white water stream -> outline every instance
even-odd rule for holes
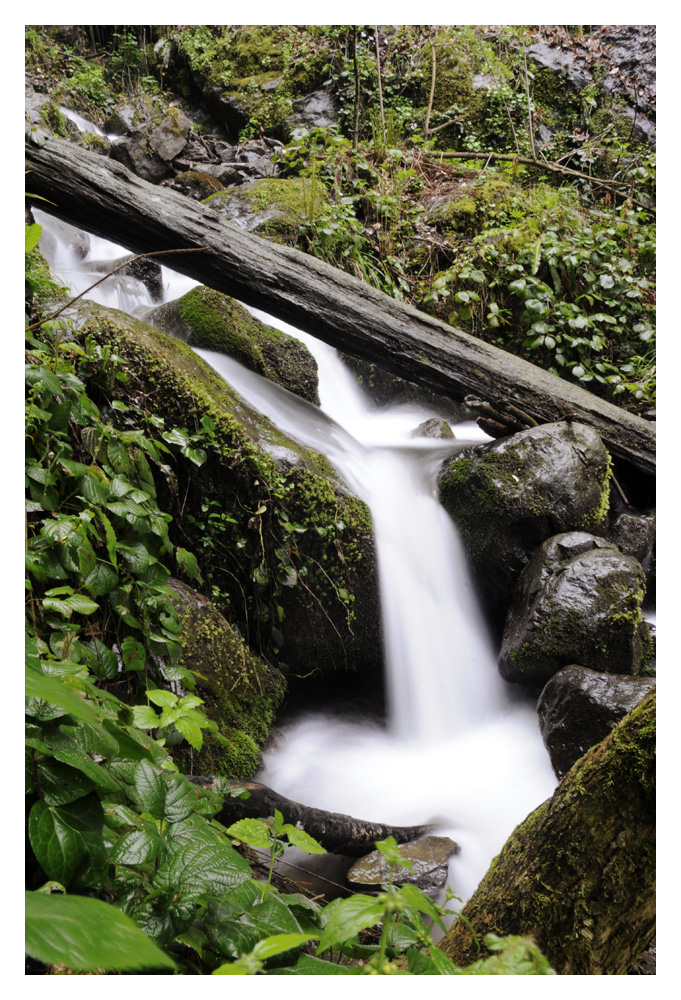
[[[556,781],[540,736],[534,703],[524,693],[502,682],[454,527],[436,498],[436,474],[444,458],[454,450],[451,443],[410,436],[413,429],[433,412],[411,404],[375,411],[332,348],[254,309],[256,316],[304,341],[319,364],[321,411],[216,352],[198,351],[244,397],[305,446],[324,452],[350,487],[371,507],[378,553],[385,640],[389,727],[326,715],[307,716],[287,726],[276,746],[267,752],[259,778],[293,800],[374,821],[408,825],[438,819],[438,832],[452,837],[463,849],[450,863],[450,885],[464,901],[471,894],[513,828],[553,791]],[[98,276],[84,269],[88,260],[115,260],[127,251],[92,236],[91,254],[82,262],[57,235],[52,269],[78,293]],[[118,277],[92,291],[92,299],[139,315],[153,305],[144,287],[132,279]],[[178,297],[197,283],[164,268],[165,301]],[[453,427],[458,440],[484,439],[474,423]],[[36,211],[36,217],[49,232],[50,217]]]

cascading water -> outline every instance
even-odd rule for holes
[[[316,807],[403,826],[438,819],[438,831],[455,839],[463,850],[450,863],[450,885],[463,900],[471,894],[512,829],[555,788],[555,780],[539,732],[534,705],[501,680],[455,530],[436,497],[436,476],[443,459],[460,445],[410,436],[413,429],[433,412],[410,404],[376,412],[368,406],[358,385],[332,348],[254,309],[258,318],[303,340],[315,356],[319,367],[321,411],[217,352],[198,352],[247,400],[305,446],[324,452],[353,490],[370,504],[374,524],[381,585],[389,709],[389,728],[330,716],[307,716],[287,726],[275,747],[267,752],[261,779],[284,795]],[[140,314],[153,305],[143,286],[129,278],[119,279],[114,302],[106,282],[92,293],[96,301]],[[57,238],[52,266],[78,292],[93,281],[93,272]],[[165,301],[177,297],[197,283],[164,269]],[[114,260],[126,251],[93,237],[92,260]],[[454,427],[458,439],[482,438],[474,424]],[[50,217],[37,213],[48,230]]]

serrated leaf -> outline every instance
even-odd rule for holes
[[[61,895],[26,892],[26,952],[34,958],[48,965],[65,966],[76,971],[131,971],[141,969],[174,969],[175,965],[131,919],[113,907],[99,900],[80,896]]]
[[[181,846],[159,869],[154,879],[154,886],[158,888],[181,886],[181,891],[196,895],[207,891],[218,896],[225,895],[242,883],[251,878],[251,870],[249,864],[235,852],[231,846],[219,843],[210,844],[190,842]]]
[[[271,843],[272,832],[269,826],[262,821],[255,819],[244,819],[236,822],[227,829],[227,833],[231,836],[250,846],[257,848],[269,848]]]
[[[200,581],[201,576],[196,558],[190,551],[178,546],[175,552],[177,564],[180,570],[192,579]]]
[[[151,823],[145,829],[129,831],[117,840],[110,854],[110,860],[114,863],[119,864],[138,865],[147,863],[156,859],[164,846],[163,840]]]
[[[129,570],[135,575],[141,575],[145,573],[151,564],[151,557],[145,546],[140,542],[134,542],[130,544],[117,543],[117,551]]]
[[[323,854],[328,852],[310,835],[304,831],[290,824],[285,824],[281,832],[286,834],[290,843],[294,846],[311,854]]]
[[[383,904],[378,902],[375,897],[368,896],[361,894],[356,894],[348,899],[340,900],[329,917],[321,937],[319,946],[317,950],[318,955],[327,949],[348,940],[361,930],[373,926],[383,918],[385,912]]]
[[[175,727],[193,748],[200,752],[203,745],[203,735],[200,726],[193,720],[185,716],[181,716],[173,720]]]
[[[162,689],[147,689],[146,694],[148,699],[154,704],[160,707],[176,708],[178,697],[172,692]]]
[[[118,585],[118,575],[110,564],[98,560],[92,569],[84,579],[83,585],[89,592],[95,596],[102,596],[108,593]]]
[[[140,705],[132,707],[134,725],[142,729],[150,729],[159,728],[159,718],[155,711],[149,706]]]
[[[141,800],[145,810],[158,819],[162,819],[164,815],[165,803],[165,784],[162,776],[157,768],[144,759],[138,765],[135,771],[134,786]]]
[[[70,715],[94,724],[98,724],[98,718],[94,711],[75,693],[65,687],[62,680],[41,675],[32,670],[26,672],[25,691],[27,697],[47,702],[62,709]]]

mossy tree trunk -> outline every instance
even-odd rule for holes
[[[618,724],[604,741],[593,748],[569,771],[552,796],[515,830],[463,911],[468,923],[458,920],[440,946],[457,964],[466,965],[479,957],[471,928],[481,941],[487,933],[531,935],[560,975],[624,975],[653,939],[655,927],[655,688]]]

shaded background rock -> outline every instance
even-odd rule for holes
[[[565,666],[576,662],[591,669],[616,674],[638,674],[652,657],[652,642],[648,625],[642,620],[641,607],[645,593],[645,577],[642,567],[633,557],[624,555],[610,543],[582,532],[556,535],[542,544],[529,561],[515,589],[503,634],[499,668],[504,679],[530,684],[543,683]]]
[[[605,738],[615,724],[634,708],[656,682],[651,678],[621,676],[594,671],[578,665],[569,665],[558,672],[544,687],[537,706],[542,737],[549,753],[554,772],[560,780],[587,750]]]
[[[295,244],[302,225],[319,216],[325,207],[325,192],[322,185],[299,179],[269,178],[239,187],[220,191],[206,199],[204,203],[221,217],[245,230],[281,243]]]

